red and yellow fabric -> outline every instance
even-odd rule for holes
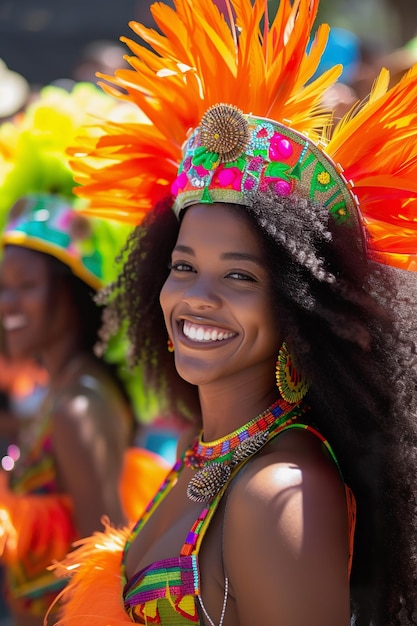
[[[36,615],[43,615],[67,582],[58,578],[46,568],[54,561],[63,559],[71,549],[73,543],[79,536],[74,526],[71,500],[66,494],[52,493],[40,493],[43,480],[46,487],[50,486],[55,467],[50,454],[49,463],[45,463],[45,456],[38,465],[30,468],[20,483],[20,492],[11,491],[7,483],[8,476],[4,472],[0,474],[0,558],[6,567],[7,592],[10,605],[18,612]],[[152,452],[139,448],[129,448],[125,455],[125,461],[120,486],[121,496],[127,519],[132,523],[142,514],[143,510],[162,482],[169,469],[165,461]],[[29,490],[22,494],[23,482]]]

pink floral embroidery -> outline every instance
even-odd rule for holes
[[[293,148],[289,140],[283,137],[278,133],[275,132],[270,142],[269,149],[269,158],[273,161],[277,161],[289,158],[293,152]]]
[[[242,173],[239,169],[234,167],[226,168],[220,167],[217,171],[213,180],[214,186],[219,186],[223,188],[232,188],[238,191],[241,189]]]

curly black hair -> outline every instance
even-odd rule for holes
[[[352,622],[356,626],[406,626],[417,623],[416,471],[417,465],[416,306],[417,282],[412,273],[394,270],[368,260],[354,230],[346,224],[338,224],[326,209],[314,203],[293,197],[280,198],[254,194],[246,207],[227,207],[246,217],[263,242],[270,277],[275,315],[291,352],[311,382],[308,400],[315,425],[330,442],[338,459],[346,482],[354,492],[357,503],[357,520],[351,584]],[[126,259],[123,271],[108,293],[110,310],[120,319],[127,320],[133,362],[141,362],[148,381],[177,413],[199,420],[199,402],[196,388],[180,378],[175,369],[172,355],[167,350],[167,334],[158,296],[169,272],[169,261],[180,227],[168,199],[154,208],[141,226],[134,231],[125,248]]]

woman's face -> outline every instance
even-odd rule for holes
[[[237,376],[247,376],[249,380],[271,379],[281,338],[271,305],[270,284],[261,243],[250,227],[244,216],[222,204],[196,205],[188,209],[182,222],[177,242],[172,254],[170,274],[161,291],[160,300],[168,332],[174,343],[176,367],[181,377],[193,384],[202,385]]]
[[[57,292],[51,298],[50,285],[51,281],[49,268],[48,257],[40,253],[18,246],[6,246],[0,267],[0,316],[7,349],[11,356],[22,357],[41,354],[46,349],[65,331],[65,324],[63,318],[65,314],[65,307],[61,306],[62,298]]]

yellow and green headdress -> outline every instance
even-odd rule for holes
[[[226,18],[212,0],[176,0],[174,9],[158,1],[151,9],[158,31],[132,21],[131,28],[144,43],[122,38],[132,52],[126,58],[132,68],[115,71],[115,76],[101,76],[103,89],[121,101],[135,104],[148,120],[142,122],[120,123],[109,121],[97,125],[95,137],[87,130],[74,148],[72,164],[79,187],[75,193],[89,200],[88,212],[137,224],[157,201],[170,196],[177,214],[190,203],[220,200],[244,205],[249,192],[271,190],[278,195],[298,194],[325,205],[336,221],[345,225],[372,259],[405,268],[416,269],[417,236],[416,199],[417,65],[389,91],[387,71],[382,71],[367,102],[359,106],[330,132],[332,117],[322,111],[323,94],[337,80],[342,68],[336,65],[312,81],[328,38],[329,26],[318,27],[311,48],[309,42],[320,0],[281,0],[275,18],[269,20],[267,0],[226,0]]]
[[[53,86],[45,87],[26,111],[0,127],[0,213],[2,222],[0,240],[2,245],[15,244],[48,253],[62,261],[72,269],[73,273],[97,290],[116,276],[114,260],[126,240],[128,229],[116,222],[109,223],[97,218],[87,218],[78,211],[85,203],[74,195],[73,190],[75,184],[66,149],[73,142],[81,125],[91,122],[93,115],[111,115],[116,107],[114,101],[92,84],[78,83],[71,92]]]

